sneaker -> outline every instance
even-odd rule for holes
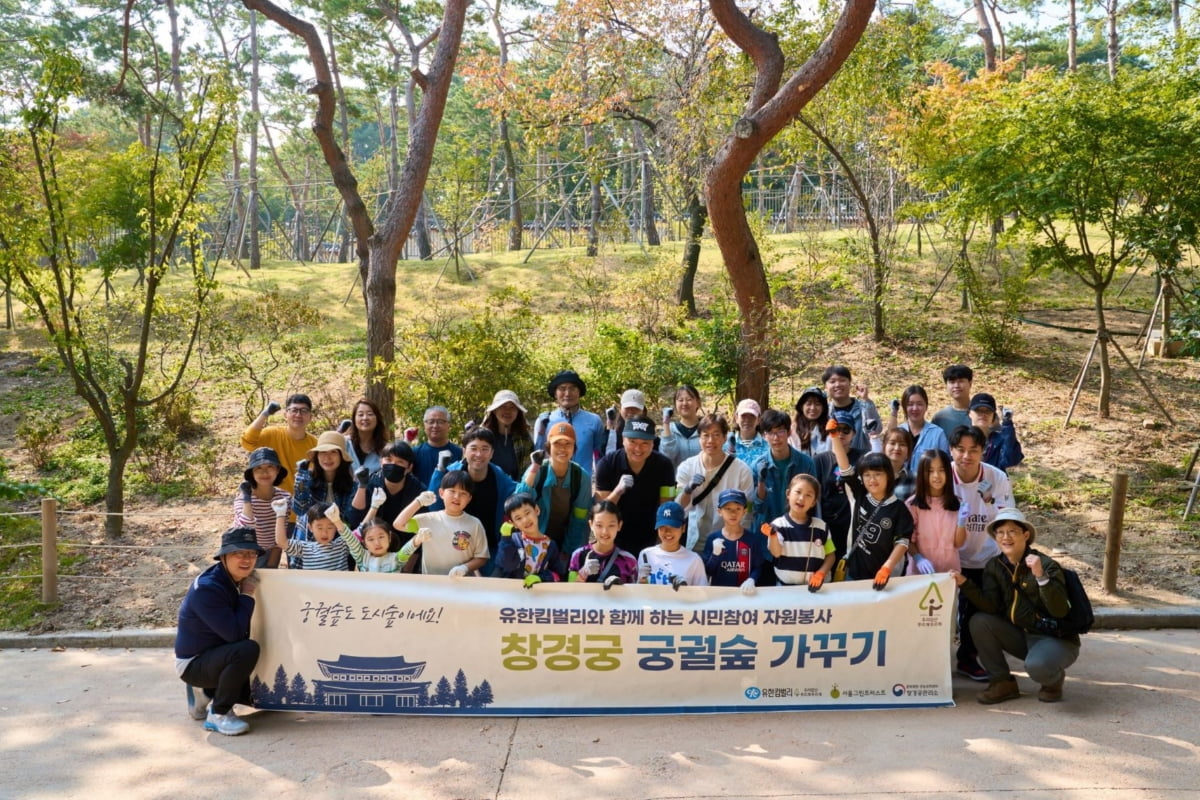
[[[987,705],[995,704],[1018,698],[1020,694],[1018,685],[1015,679],[1011,677],[990,682],[988,687],[977,698],[979,703]]]
[[[1063,685],[1064,681],[1061,680],[1053,684],[1047,685],[1042,685],[1038,693],[1038,700],[1042,702],[1052,703],[1061,701],[1063,696]]]
[[[205,720],[204,726],[205,730],[212,731],[229,736],[236,736],[246,733],[249,729],[248,723],[240,719],[232,709],[228,713],[221,715],[209,711]]]
[[[979,682],[987,682],[989,678],[987,671],[981,667],[977,661],[972,659],[970,662],[962,661],[957,662],[956,668],[956,672],[973,680]]]
[[[200,721],[207,720],[209,704],[206,697],[201,693],[200,697],[204,702],[197,703],[196,690],[189,684],[185,684],[187,706],[189,715],[193,720]]]

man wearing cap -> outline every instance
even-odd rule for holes
[[[882,433],[882,421],[874,402],[870,400],[868,386],[864,381],[853,385],[850,369],[842,365],[831,365],[821,376],[828,398],[830,414],[836,411],[844,412],[842,419],[851,420],[855,435],[850,448],[866,451],[871,449],[870,435]],[[850,393],[853,387],[854,396]]]
[[[636,389],[628,389],[621,396],[619,406],[609,408],[606,413],[608,426],[604,455],[618,450],[623,449],[623,428],[626,421],[632,418],[646,414],[646,399],[644,393]],[[657,436],[653,448],[659,450],[659,441]]]
[[[1011,410],[1006,409],[1002,421],[997,411],[997,405],[993,395],[986,393],[979,393],[972,396],[969,412],[971,424],[983,430],[988,438],[983,457],[984,463],[995,467],[1007,473],[1008,468],[1021,465],[1023,459],[1023,451],[1017,438]]]
[[[444,453],[449,453],[449,461],[459,461],[463,455],[461,447],[450,441],[451,416],[448,409],[440,405],[435,405],[426,409],[423,419],[426,441],[413,448],[414,463],[411,471],[424,485],[428,485]]]
[[[851,521],[851,506],[847,491],[842,481],[835,453],[829,449],[813,456],[815,475],[821,484],[820,512],[818,516],[824,521],[835,547],[837,559],[846,555],[848,533]],[[829,419],[838,423],[837,431],[828,434],[827,439],[838,436],[847,448],[847,457],[851,465],[856,465],[859,459],[870,450],[859,449],[853,445],[856,435],[853,425],[856,415],[846,410],[831,410]]]
[[[655,514],[659,505],[671,500],[675,486],[675,469],[668,458],[652,450],[656,432],[654,422],[645,415],[626,420],[623,432],[623,449],[604,456],[596,466],[595,484],[597,500],[609,500],[617,504],[621,511],[623,525],[617,537],[617,546],[633,553],[654,545],[656,540]]]
[[[596,461],[602,456],[605,443],[605,424],[599,416],[582,408],[580,404],[581,398],[586,395],[586,384],[574,370],[563,370],[553,376],[548,385],[548,393],[557,406],[554,410],[539,417],[535,439],[535,448],[545,449],[546,437],[545,432],[551,426],[559,422],[566,422],[574,428],[576,436],[576,448],[575,461],[584,469],[590,481]]]
[[[730,434],[728,452],[735,456],[749,468],[753,467],[758,460],[768,453],[769,447],[765,439],[758,430],[758,422],[761,415],[761,408],[757,402],[748,398],[742,400],[737,404],[734,423],[737,429]]]
[[[240,735],[250,728],[233,710],[234,703],[250,704],[250,678],[259,657],[259,644],[250,638],[250,621],[255,608],[255,593],[259,582],[255,570],[256,558],[262,554],[253,528],[235,527],[224,532],[214,565],[194,579],[180,607],[174,648],[177,673],[185,683],[189,715],[197,721],[204,721],[204,729],[227,735]],[[200,688],[203,693],[198,703],[194,688]]]
[[[276,402],[270,402],[241,435],[241,446],[248,451],[253,451],[261,447],[269,447],[277,453],[283,464],[292,465],[305,458],[308,451],[317,445],[317,437],[306,430],[312,418],[313,408],[309,395],[297,393],[289,396],[283,409],[286,425],[266,427],[269,417],[281,409]],[[279,487],[290,495],[294,489],[294,475],[288,474]]]
[[[588,533],[587,519],[590,510],[592,493],[590,480],[579,464],[573,461],[575,449],[575,429],[567,423],[559,422],[550,427],[547,435],[548,452],[536,451],[516,491],[533,496],[539,509],[539,526],[542,532],[558,544],[560,552],[568,559],[574,551],[587,543]]]

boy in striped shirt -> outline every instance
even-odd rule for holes
[[[308,513],[309,524],[308,531],[313,537],[312,541],[295,538],[289,540],[281,526],[276,532],[276,544],[290,556],[303,558],[302,568],[308,570],[349,570],[349,551],[347,545],[338,536],[338,529],[340,521],[336,506],[328,502],[317,502],[310,507]],[[333,513],[328,512],[331,505],[334,509]]]

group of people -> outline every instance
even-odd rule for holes
[[[941,375],[951,402],[927,419],[930,399],[922,385],[908,386],[883,419],[863,382],[855,384],[848,368],[835,364],[795,402],[794,414],[742,399],[732,417],[707,412],[695,387],[679,386],[655,423],[642,390],[629,389],[602,416],[582,407],[588,386],[574,370],[559,371],[546,386],[554,407],[533,417],[513,391],[498,391],[479,424],[468,423],[458,444],[451,441],[451,411],[435,404],[424,412],[424,441],[413,427],[393,440],[376,405],[361,398],[338,430],[309,433],[313,402],[303,393],[267,405],[241,436],[249,457],[215,564],[195,580],[181,608],[176,653],[192,715],[217,733],[238,734],[247,728],[231,707],[245,699],[258,648],[247,645],[257,569],[278,567],[516,578],[527,587],[547,581],[598,582],[606,590],[623,583],[737,587],[746,594],[771,586],[805,585],[813,593],[832,580],[868,581],[882,591],[894,575],[949,572],[960,586],[956,671],[989,684],[979,702],[997,703],[1020,695],[1003,652],[1022,657],[1043,701],[1061,699],[1064,671],[1078,655],[1078,638],[1045,636],[1032,623],[1040,616],[1063,616],[1066,597],[1062,569],[1032,547],[1035,530],[1015,506],[1006,471],[1023,460],[1010,410],[999,408],[991,394],[973,392],[973,371],[965,365],[948,366]],[[286,424],[267,424],[281,410]]]

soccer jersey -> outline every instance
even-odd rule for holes
[[[706,537],[702,557],[710,585],[715,586],[738,587],[748,578],[754,578],[757,583],[763,560],[762,536],[756,534],[744,533],[736,539],[728,539],[720,529]],[[718,540],[723,540],[723,549],[719,555],[714,554],[714,543]]]

